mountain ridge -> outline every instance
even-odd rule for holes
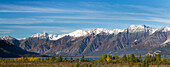
[[[120,55],[128,53],[128,54],[133,53],[138,53],[145,54],[152,50],[159,48],[164,42],[167,43],[166,40],[167,40],[169,35],[170,35],[170,28],[166,27],[163,27],[159,29],[155,29],[151,27],[144,25],[131,25],[127,28],[123,29],[114,29],[110,30],[102,28],[98,28],[86,31],[80,30],[75,31],[68,34],[62,34],[58,35],[45,33],[38,33],[28,38],[23,39],[19,40],[19,44],[18,46],[25,50],[38,53],[43,54],[54,56],[74,56],[87,55],[91,56],[96,55],[100,55],[104,53],[109,54],[115,54]],[[121,51],[125,51],[124,52],[120,52]],[[117,53],[115,52],[119,52],[119,53]]]
[[[46,38],[50,40],[57,40],[63,37],[68,36],[75,37],[79,37],[93,34],[96,35],[100,33],[115,34],[116,35],[121,32],[127,32],[128,30],[129,33],[142,32],[140,31],[145,32],[149,32],[150,34],[150,35],[157,31],[158,31],[163,28],[164,29],[163,32],[165,32],[170,31],[170,28],[166,27],[163,27],[159,29],[157,29],[144,25],[131,25],[127,28],[123,29],[112,29],[112,30],[101,28],[92,29],[87,31],[81,30],[80,29],[69,33],[67,34],[49,34],[44,32],[42,33],[38,33],[31,36],[32,37],[44,39],[42,38]],[[24,37],[23,39],[25,39]]]

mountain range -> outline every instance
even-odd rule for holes
[[[5,40],[12,44],[21,48],[24,50],[31,52],[53,56],[79,56],[83,55],[90,56],[99,56],[103,54],[115,54],[117,55],[130,54],[132,53],[137,55],[142,54],[144,55],[150,53],[158,53],[158,52],[162,54],[170,54],[170,48],[169,50],[170,44],[170,28],[166,27],[163,27],[159,29],[155,29],[146,25],[131,25],[127,28],[123,29],[114,29],[110,30],[102,28],[98,28],[87,31],[81,30],[77,30],[68,34],[59,34],[59,35],[44,33],[38,33],[34,35],[27,38],[19,39],[19,40],[12,37],[8,35],[4,36],[3,35],[0,39],[3,40]]]

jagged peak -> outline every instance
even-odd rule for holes
[[[33,37],[44,38],[42,39],[47,38],[51,40],[57,40],[63,37],[68,36],[75,37],[79,37],[88,35],[92,34],[96,35],[102,33],[103,32],[107,34],[115,34],[116,35],[121,32],[127,32],[127,31],[131,33],[140,32],[149,32],[149,34],[153,34],[157,29],[151,28],[150,26],[144,25],[131,25],[127,28],[123,29],[112,29],[112,30],[101,28],[92,29],[87,31],[81,30],[79,29],[67,34],[61,34],[57,35],[53,34],[49,34],[45,32],[41,33],[38,33],[32,36]],[[168,27],[164,27],[165,31],[170,30]]]
[[[130,25],[125,31],[126,33],[127,29],[130,33],[141,32],[149,32],[149,34],[153,34],[156,30],[156,29],[149,27],[151,26],[143,25]]]
[[[166,26],[163,27],[158,30],[159,31],[166,32],[170,31],[170,28]]]
[[[144,25],[131,25],[128,27],[133,29],[137,28],[141,28],[142,29],[147,28],[151,28],[151,27]]]
[[[63,34],[57,35],[53,34],[49,34],[45,32],[41,33],[38,33],[30,37],[36,38],[45,39],[53,40],[57,40],[65,36],[67,36],[67,34]]]
[[[43,33],[38,33],[32,36],[33,37],[41,37],[48,36],[48,33],[42,32]]]
[[[108,29],[100,28],[94,28],[96,29],[92,29],[87,31],[88,33],[92,32],[96,32],[99,31],[97,32],[101,31],[100,32]]]
[[[2,40],[9,40],[16,39],[8,35],[6,35],[1,37],[0,38]]]
[[[84,36],[88,34],[86,31],[82,30],[77,30],[68,34],[70,36],[77,37]]]

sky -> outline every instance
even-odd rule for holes
[[[114,29],[118,28],[123,29],[129,27],[129,25],[138,25],[142,24],[147,25],[153,28],[160,28],[166,26],[170,27],[170,0],[0,0],[0,36],[9,35],[15,38],[20,39],[24,38],[25,37],[29,37],[37,33],[48,32],[46,33],[55,34],[66,34],[74,31],[80,29],[84,30],[88,30],[97,28]]]

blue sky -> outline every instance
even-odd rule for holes
[[[148,25],[154,28],[159,28],[165,26],[166,26],[170,27],[170,0],[0,0],[0,36],[9,35],[16,38],[22,38],[31,36],[34,34],[44,32],[55,34],[65,34],[76,30],[79,29],[87,30],[96,28],[100,28],[113,29],[118,28],[122,29],[126,28],[130,25],[134,24],[135,25],[143,24]]]

